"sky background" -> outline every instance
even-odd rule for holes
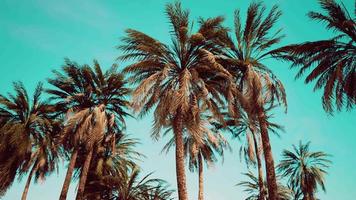
[[[165,4],[170,1],[156,0],[113,0],[109,1],[75,0],[54,1],[50,0],[23,1],[17,0],[0,0],[0,93],[4,94],[12,91],[12,81],[22,81],[31,93],[38,82],[52,76],[51,71],[60,68],[66,56],[80,63],[90,63],[96,58],[105,69],[117,62],[122,68],[125,64],[115,61],[121,53],[114,47],[119,45],[125,29],[130,28],[142,31],[164,42],[169,42],[169,25],[164,13]],[[320,192],[317,196],[323,200],[352,200],[356,195],[355,184],[356,172],[355,168],[356,162],[356,111],[337,113],[333,116],[328,116],[322,109],[320,92],[313,92],[313,86],[305,85],[302,80],[294,80],[295,71],[288,68],[289,64],[270,60],[265,61],[285,85],[288,102],[288,114],[277,111],[274,121],[285,126],[286,132],[280,137],[270,136],[276,164],[280,159],[282,149],[291,148],[291,144],[297,144],[299,140],[310,141],[312,150],[321,150],[333,155],[331,159],[333,163],[326,178],[327,193]],[[277,3],[284,13],[278,24],[287,36],[280,45],[311,40],[325,39],[331,36],[332,32],[326,31],[323,25],[307,18],[306,13],[311,10],[320,10],[315,0],[270,0],[265,2],[268,8]],[[242,173],[247,171],[244,163],[240,161],[238,154],[239,142],[232,140],[233,153],[227,152],[223,163],[219,162],[208,170],[205,177],[205,190],[206,200],[242,200],[246,195],[235,184],[244,179]],[[173,154],[160,154],[165,139],[155,143],[149,136],[153,117],[149,115],[141,120],[129,119],[127,132],[133,137],[140,139],[141,143],[136,149],[147,156],[142,163],[144,173],[154,172],[154,177],[166,179],[175,189],[175,167]],[[234,9],[240,9],[244,19],[248,4],[252,1],[244,0],[187,0],[182,2],[183,7],[191,10],[191,19],[221,15],[226,17],[226,25],[231,26]],[[31,185],[28,200],[47,200],[58,199],[64,177],[66,163],[62,163],[58,174],[52,174],[45,182]],[[14,183],[3,199],[8,200],[20,199],[23,190],[25,179],[22,181]],[[188,186],[191,200],[197,198],[197,174],[188,173]],[[74,199],[76,182],[71,185],[69,199]],[[353,0],[344,0],[345,6],[353,10]]]

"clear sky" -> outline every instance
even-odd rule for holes
[[[119,39],[127,28],[137,29],[165,42],[169,41],[169,27],[164,12],[164,6],[169,1],[157,0],[112,0],[108,1],[76,0],[65,0],[61,1],[49,0],[22,1],[18,0],[0,0],[0,94],[11,91],[11,83],[18,80],[23,81],[28,90],[32,91],[37,82],[43,81],[51,75],[51,70],[60,68],[63,63],[63,58],[67,57],[81,63],[90,63],[95,57],[106,69],[114,62],[119,53],[114,47],[120,43]],[[326,115],[321,106],[320,92],[314,93],[311,86],[306,86],[302,80],[294,80],[295,70],[288,69],[288,64],[270,60],[265,61],[279,77],[285,85],[288,99],[288,113],[276,112],[275,121],[285,126],[286,131],[281,138],[271,135],[272,149],[278,163],[282,149],[289,148],[300,140],[305,141],[311,141],[312,149],[324,151],[333,155],[331,159],[333,163],[326,180],[327,194],[319,193],[318,197],[324,200],[350,200],[356,196],[354,186],[356,175],[356,127],[356,111],[336,113],[333,117]],[[265,2],[269,9],[275,2],[279,5],[284,14],[279,22],[278,26],[282,27],[286,36],[282,44],[328,38],[332,33],[325,31],[324,26],[307,18],[306,13],[311,10],[319,10],[316,0],[270,0]],[[240,162],[237,151],[240,142],[230,142],[234,153],[227,153],[223,164],[219,163],[207,171],[205,179],[206,200],[239,200],[245,197],[241,189],[234,185],[245,178],[240,174],[247,171],[244,163]],[[154,176],[165,179],[175,188],[175,168],[173,154],[160,154],[165,140],[154,142],[149,138],[153,116],[149,115],[141,120],[128,119],[128,133],[142,141],[137,149],[148,157],[143,160],[142,167],[146,173],[154,171]],[[226,26],[231,24],[234,9],[240,9],[245,16],[249,0],[187,0],[182,2],[184,7],[190,9],[192,20],[199,16],[206,17],[222,15],[227,18]],[[47,200],[58,199],[64,176],[66,163],[62,163],[58,174],[51,175],[46,182],[31,185],[28,200]],[[20,198],[24,185],[24,181],[14,183],[3,200],[15,200]],[[196,199],[197,193],[197,174],[188,173],[188,185],[191,199]],[[353,11],[353,0],[344,0],[346,7]],[[72,183],[69,198],[74,200],[74,192],[76,184]]]

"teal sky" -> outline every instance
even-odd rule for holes
[[[156,0],[112,0],[108,1],[76,0],[55,1],[49,0],[24,1],[16,0],[0,0],[0,94],[11,91],[13,81],[23,81],[28,90],[32,91],[37,82],[43,81],[51,75],[51,70],[60,68],[63,63],[63,58],[67,57],[81,63],[91,63],[95,57],[107,69],[119,55],[119,51],[114,48],[120,43],[119,38],[123,35],[123,31],[128,28],[138,29],[164,42],[169,42],[169,27],[164,12],[164,5],[170,1]],[[327,194],[319,192],[318,197],[324,200],[353,199],[356,195],[354,187],[356,172],[355,168],[356,164],[356,111],[336,113],[333,117],[326,115],[321,106],[320,92],[312,93],[312,86],[306,86],[302,80],[294,80],[295,70],[290,70],[287,63],[269,60],[265,61],[279,77],[285,85],[288,99],[288,113],[276,112],[275,121],[285,126],[286,132],[281,137],[271,136],[273,152],[278,163],[282,149],[289,148],[300,140],[305,141],[311,141],[312,149],[324,151],[333,155],[332,159],[333,163],[326,180]],[[306,17],[306,13],[311,10],[319,10],[316,0],[270,0],[264,2],[269,7],[277,2],[284,14],[277,25],[283,28],[286,37],[281,44],[328,38],[332,33],[325,30],[322,24],[311,21]],[[246,196],[240,189],[234,185],[245,178],[240,174],[246,171],[245,164],[241,162],[237,152],[239,146],[239,142],[230,142],[234,153],[227,153],[223,164],[218,163],[206,172],[205,180],[206,200],[239,200]],[[128,133],[142,141],[137,149],[148,157],[143,159],[142,166],[145,173],[155,171],[154,176],[168,180],[175,188],[175,167],[172,153],[166,155],[160,153],[165,141],[153,142],[149,136],[153,117],[149,115],[139,121],[128,119]],[[249,0],[187,0],[182,2],[184,8],[190,9],[192,20],[199,16],[206,17],[222,15],[227,18],[226,25],[230,25],[234,9],[240,9],[245,16]],[[66,163],[62,163],[58,174],[51,175],[45,182],[31,185],[28,200],[50,200],[58,198],[64,177]],[[24,186],[24,181],[14,183],[3,200],[19,200]],[[197,174],[188,173],[188,186],[191,199],[196,199],[197,191]],[[344,0],[345,5],[352,11],[354,2],[350,0]],[[74,199],[74,191],[77,184],[72,184],[69,199]]]

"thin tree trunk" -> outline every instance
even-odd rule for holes
[[[262,157],[261,159],[262,153],[260,148],[260,144],[257,142],[259,141],[256,136],[255,128],[252,128],[252,132],[251,130],[253,136],[254,144],[256,155],[258,171],[258,175],[259,193],[259,200],[265,200],[265,193],[263,173],[262,162]]]
[[[173,123],[174,123],[175,144],[176,152],[176,173],[178,192],[178,196],[179,200],[188,200],[187,190],[186,183],[186,178],[184,162],[184,148],[183,133],[182,128],[183,130],[182,121],[182,117],[181,112],[178,108],[178,110]]]
[[[26,182],[24,190],[22,195],[21,200],[26,200],[27,198],[27,196],[29,189],[32,179],[33,175],[34,174],[37,163],[38,162],[35,162],[28,176],[28,178]]]
[[[65,179],[63,184],[62,189],[59,200],[66,200],[69,187],[71,180],[75,165],[78,154],[78,149],[76,148],[75,147],[72,153],[69,165],[67,171]]]
[[[87,156],[86,157],[83,168],[82,169],[81,175],[79,183],[78,190],[76,198],[76,200],[82,200],[84,197],[84,191],[88,174],[91,160],[92,160],[93,151],[93,147],[89,152]]]
[[[268,194],[268,199],[271,200],[278,200],[277,185],[275,172],[274,161],[271,148],[268,132],[268,127],[265,114],[263,108],[259,108],[258,118],[261,132],[261,136],[264,154],[266,171],[267,176]]]
[[[199,170],[198,168],[199,172],[199,187],[198,200],[203,200],[204,198],[204,188],[203,171],[203,162],[201,154],[200,153],[198,154]]]

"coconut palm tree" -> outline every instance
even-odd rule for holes
[[[306,84],[315,81],[314,91],[319,89],[323,89],[322,104],[325,111],[329,113],[333,112],[335,108],[340,111],[344,106],[348,110],[352,109],[356,103],[356,68],[355,62],[356,48],[355,44],[356,40],[356,28],[355,15],[353,11],[349,12],[342,3],[338,3],[333,0],[319,0],[319,4],[326,13],[313,12],[309,12],[308,15],[311,19],[325,23],[327,29],[331,30],[336,34],[333,38],[298,44],[289,45],[276,50],[273,54],[277,57],[294,62],[291,67],[298,67],[298,72],[295,78],[299,78],[309,71],[305,79]],[[356,3],[354,8],[356,9]]]
[[[331,161],[327,159],[329,155],[325,153],[320,151],[316,152],[312,152],[309,150],[310,142],[304,144],[300,141],[298,146],[293,145],[293,152],[288,150],[284,150],[282,154],[283,158],[278,166],[278,170],[283,177],[288,177],[288,181],[292,188],[299,188],[303,195],[303,200],[315,200],[315,193],[319,185],[324,192],[325,190],[325,176],[327,173],[326,169],[328,168]]]
[[[218,41],[224,43],[226,47],[222,53],[217,57],[219,62],[234,78],[234,82],[241,94],[247,97],[247,101],[243,102],[235,103],[236,109],[240,109],[238,105],[240,104],[247,113],[251,121],[258,121],[263,149],[267,176],[268,188],[271,200],[275,200],[277,195],[277,184],[275,174],[274,163],[268,131],[268,127],[266,110],[277,105],[282,104],[286,106],[286,97],[284,88],[281,82],[272,72],[267,66],[262,63],[262,60],[269,57],[271,48],[281,40],[280,30],[274,31],[274,27],[281,14],[277,6],[273,6],[267,15],[265,15],[265,6],[260,2],[256,3],[251,3],[247,11],[246,21],[243,28],[240,16],[240,12],[236,10],[234,19],[236,43],[230,36]]]
[[[245,181],[242,181],[236,185],[239,186],[244,187],[244,191],[248,193],[250,195],[244,200],[269,200],[268,193],[266,190],[263,198],[261,198],[260,193],[260,185],[258,179],[252,172],[242,174],[244,175],[249,179]],[[283,200],[290,200],[292,199],[293,191],[279,182],[278,183],[278,190],[277,195],[278,199]],[[268,183],[264,182],[264,186]]]
[[[61,135],[61,142],[65,150],[71,152],[71,156],[67,172],[60,197],[61,200],[66,199],[67,194],[72,175],[77,161],[79,152],[84,153],[80,156],[85,158],[81,170],[81,174],[78,188],[77,199],[82,199],[83,197],[88,172],[94,151],[106,136],[110,135],[111,141],[115,142],[116,134],[125,127],[124,116],[128,115],[125,110],[129,103],[125,99],[131,90],[126,88],[123,75],[117,72],[117,66],[113,65],[109,70],[103,72],[98,62],[94,60],[94,67],[92,68],[87,65],[81,66],[67,59],[62,69],[63,73],[54,70],[55,78],[47,80],[55,88],[46,90],[51,95],[51,99],[56,103],[56,108],[60,114],[66,118],[63,131]]]
[[[220,133],[216,132],[212,132],[207,129],[206,128],[206,132],[202,136],[203,142],[197,142],[188,132],[184,136],[184,140],[185,156],[188,160],[189,169],[191,172],[198,171],[198,189],[199,187],[198,196],[198,200],[204,200],[204,176],[203,172],[204,168],[204,160],[208,167],[218,161],[218,156],[223,157],[225,147],[226,148],[230,148],[225,138]],[[175,145],[175,140],[173,136],[164,147],[162,151],[168,153],[171,148]],[[165,134],[169,133],[166,130]]]
[[[211,18],[206,20],[200,19],[198,24],[200,25],[197,32],[193,34],[190,28],[189,15],[189,11],[183,10],[180,3],[166,5],[166,12],[171,28],[170,32],[172,40],[172,45],[167,45],[141,32],[130,29],[126,31],[127,36],[122,39],[123,44],[118,48],[124,52],[120,59],[123,60],[134,60],[135,62],[124,69],[124,72],[130,75],[129,80],[136,86],[132,96],[132,106],[136,112],[139,112],[141,117],[154,107],[154,122],[152,135],[155,139],[159,139],[161,129],[171,126],[175,137],[176,157],[176,172],[179,200],[187,200],[187,196],[186,177],[184,167],[184,143],[183,130],[187,129],[190,134],[198,141],[202,142],[201,134],[203,127],[200,117],[201,110],[207,109],[217,117],[219,113],[218,105],[224,103],[221,94],[228,93],[225,86],[231,82],[229,73],[215,61],[214,52],[219,50],[218,45],[215,40],[227,31],[221,27],[222,17]]]
[[[10,187],[16,176],[20,177],[27,172],[29,172],[24,191],[22,196],[22,200],[26,199],[30,184],[34,175],[36,180],[43,179],[56,168],[57,158],[57,149],[54,143],[53,139],[56,134],[51,114],[53,107],[46,102],[41,100],[42,88],[42,84],[38,84],[32,98],[29,97],[24,85],[20,82],[15,82],[14,85],[15,94],[9,94],[8,97],[0,95],[0,119],[1,123],[0,132],[0,170],[1,174],[0,181],[0,192],[2,196],[5,193],[7,188]]]

